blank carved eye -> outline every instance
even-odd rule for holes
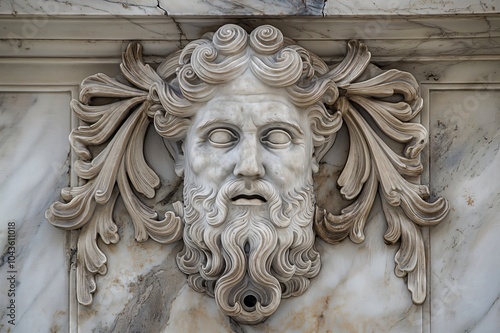
[[[219,129],[215,129],[210,132],[208,136],[208,139],[211,145],[215,147],[222,148],[230,147],[233,144],[238,141],[238,137],[231,131],[227,129],[221,128]]]
[[[279,129],[274,129],[269,131],[266,135],[262,137],[261,141],[265,144],[271,148],[276,149],[281,149],[289,147],[292,141],[290,134],[286,131]]]

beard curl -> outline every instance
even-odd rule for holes
[[[204,186],[197,186],[187,183],[184,188],[185,212],[184,249],[177,255],[177,263],[182,272],[189,275],[188,282],[194,290],[213,296],[224,313],[243,323],[259,323],[276,311],[282,298],[300,295],[308,288],[309,279],[319,274],[320,264],[320,257],[314,246],[315,236],[312,226],[315,202],[311,183],[281,196],[272,184],[264,180],[252,182],[252,190],[266,198],[267,203],[260,206],[230,206],[231,199],[247,186],[244,181],[237,179],[228,182],[217,192]]]

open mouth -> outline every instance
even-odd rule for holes
[[[255,194],[251,195],[241,194],[231,198],[231,201],[236,205],[261,205],[267,202],[267,201],[263,196]]]

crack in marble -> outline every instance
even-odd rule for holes
[[[184,32],[179,22],[176,21],[174,17],[169,14],[168,10],[162,7],[160,3],[160,0],[157,0],[157,7],[165,13],[163,14],[171,18],[172,21],[175,25],[179,33],[179,38],[178,42],[179,42],[178,48],[181,49],[185,46],[183,44],[182,42],[183,36],[186,41],[188,41],[187,35]]]
[[[179,33],[179,38],[178,42],[179,42],[178,48],[182,50],[184,46],[182,41],[184,36],[184,40],[188,41],[187,35],[184,32],[179,22],[176,21],[174,17],[170,17],[175,25]]]
[[[492,27],[491,23],[488,18],[489,17],[484,17],[484,19],[487,25],[488,29],[487,33],[488,35],[488,40],[491,41],[492,39],[491,32],[492,34]]]
[[[158,8],[164,12],[164,15],[169,16],[168,11],[164,8],[161,6],[160,1],[161,0],[157,0],[157,8]]]

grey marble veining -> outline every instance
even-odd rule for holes
[[[431,178],[437,195],[444,195],[450,198],[451,210],[449,219],[435,228],[431,235],[432,295],[431,300],[432,312],[431,325],[432,331],[469,332],[496,332],[500,325],[500,261],[498,260],[500,227],[498,212],[500,196],[500,180],[498,173],[500,166],[500,89],[489,90],[487,85],[477,84],[463,89],[451,92],[432,92],[431,97],[431,138],[434,149],[431,154],[432,171]]]
[[[65,93],[17,93],[1,92],[0,100],[0,248],[6,252],[8,222],[16,222],[15,268],[16,284],[14,300],[16,305],[15,326],[8,324],[6,305],[11,299],[6,292],[9,288],[7,278],[12,270],[7,261],[7,255],[3,252],[0,269],[0,332],[63,332],[68,330],[68,294],[61,290],[68,289],[68,272],[65,248],[66,234],[46,224],[44,212],[48,204],[59,196],[60,189],[68,183],[68,157],[69,147],[66,140],[70,128],[68,107],[69,95]]]
[[[45,13],[51,15],[95,15],[150,16],[164,15],[175,16],[187,16],[191,15],[204,16],[216,15],[231,16],[261,16],[266,15],[271,16],[302,15],[322,17],[327,16],[389,15],[417,15],[472,14],[497,12],[500,8],[496,0],[462,0],[454,1],[432,0],[398,0],[386,1],[382,0],[368,1],[361,0],[351,1],[301,0],[282,1],[278,0],[242,0],[238,1],[222,0],[209,1],[199,0],[186,1],[174,0],[148,0],[142,1],[134,0],[122,1],[78,0],[64,1],[50,0],[46,1],[34,0],[11,0],[0,3],[0,13],[13,15],[34,14]]]
[[[255,0],[251,1],[247,0],[243,1],[217,0],[208,2],[197,0],[190,2],[159,0],[160,7],[166,11],[167,15],[175,16],[190,15],[222,15],[226,16],[233,15],[249,16],[250,15],[260,16],[265,15],[275,16],[296,15],[317,16],[321,17],[324,16],[325,0],[293,0],[289,1],[271,0]]]
[[[143,15],[164,15],[164,11],[158,6],[158,0],[139,0],[117,1],[109,1],[93,0],[87,1],[83,0],[69,1],[63,1],[51,0],[47,1],[29,0],[9,0],[0,2],[0,14],[23,15],[38,15],[42,14],[51,15],[62,15],[66,14],[75,15]]]
[[[148,55],[161,57],[223,22],[242,22],[232,16],[245,16],[248,28],[262,23],[264,15],[274,16],[264,21],[278,26],[305,47],[334,62],[345,52],[346,39],[355,38],[366,41],[378,65],[408,71],[415,75],[426,95],[430,141],[429,179],[432,194],[446,197],[453,206],[449,217],[430,231],[430,294],[423,308],[410,303],[404,281],[393,276],[394,256],[398,246],[385,246],[382,237],[385,227],[378,201],[372,213],[365,242],[357,246],[348,240],[333,246],[318,242],[324,267],[303,296],[284,300],[278,312],[259,326],[236,325],[218,312],[213,299],[190,289],[174,261],[180,245],[163,246],[150,241],[143,243],[135,242],[130,221],[119,209],[117,213],[121,243],[103,248],[109,259],[107,276],[97,276],[99,287],[93,307],[80,306],[73,322],[80,332],[282,332],[456,332],[497,333],[500,329],[499,207],[500,203],[499,158],[500,134],[499,19],[500,4],[496,0],[424,1],[304,1],[238,1],[184,1],[12,0],[0,2],[0,14],[4,28],[0,30],[0,82],[17,83],[0,94],[0,249],[5,250],[7,221],[16,221],[18,240],[17,326],[11,332],[69,332],[69,294],[66,234],[49,225],[44,218],[44,211],[59,195],[60,188],[68,185],[69,94],[64,93],[16,92],[34,84],[53,85],[62,81],[77,84],[87,75],[108,70],[117,72],[120,52],[128,40],[143,40]],[[169,155],[153,154],[164,145],[150,136],[149,161],[161,174],[162,182],[159,197],[180,183],[172,173]],[[4,252],[0,276],[0,332],[9,332],[6,323],[6,258]],[[322,169],[335,173],[344,162],[342,155],[331,153],[325,159]],[[339,199],[333,180],[317,189]],[[45,14],[50,19],[33,19],[32,14]],[[38,29],[27,34],[29,24]]]
[[[386,1],[380,0],[370,1],[356,0],[354,1],[326,1],[325,11],[325,15],[347,14],[356,15],[362,14],[381,15],[400,14],[413,15],[454,14],[473,14],[495,12],[499,10],[498,2],[494,0],[480,1],[482,0],[457,0],[453,1],[431,0],[392,0]]]

